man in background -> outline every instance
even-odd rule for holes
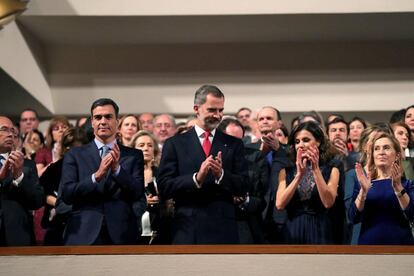
[[[33,219],[31,211],[40,208],[44,202],[44,196],[42,187],[39,184],[36,170],[33,163],[31,166],[25,164],[24,156],[22,152],[14,148],[19,135],[10,119],[0,115],[0,245],[5,246],[27,246],[35,244],[33,228]]]
[[[244,147],[244,156],[248,165],[248,173],[250,185],[250,190],[243,196],[234,196],[233,199],[236,206],[236,216],[239,232],[240,243],[245,244],[261,244],[265,243],[264,234],[262,215],[261,214],[267,204],[264,198],[266,191],[268,179],[268,168],[265,156],[260,150]],[[218,127],[221,130],[225,133],[240,139],[242,139],[244,135],[244,130],[242,125],[237,119],[227,118],[222,121]]]
[[[154,127],[153,132],[159,144],[160,150],[162,150],[163,145],[166,140],[176,134],[176,124],[175,119],[172,115],[168,114],[160,114],[154,118]]]
[[[146,112],[145,113],[141,113],[138,118],[142,130],[145,130],[151,133],[153,132],[154,126],[154,116],[152,113]]]
[[[20,127],[20,134],[22,137],[27,133],[35,129],[38,129],[39,125],[39,121],[37,112],[34,110],[29,108],[25,108],[21,113],[20,118],[19,129]]]

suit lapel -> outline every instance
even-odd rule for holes
[[[194,128],[190,129],[187,133],[183,134],[188,136],[188,139],[184,139],[184,143],[189,143],[184,145],[185,146],[183,147],[188,149],[189,156],[193,157],[194,163],[195,165],[199,167],[204,160],[206,159],[205,154],[202,148],[200,141]]]
[[[101,162],[101,158],[99,154],[99,151],[94,141],[91,141],[87,146],[85,152],[86,158],[89,162],[87,163],[91,164],[92,168],[99,168],[100,162]]]
[[[228,149],[228,144],[227,146],[226,140],[223,133],[217,129],[214,137],[211,150],[211,154],[214,156],[216,156],[220,150],[222,152],[222,156],[223,158],[226,154]]]

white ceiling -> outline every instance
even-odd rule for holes
[[[92,99],[103,96],[113,96],[125,107],[124,112],[150,111],[183,114],[188,113],[194,88],[205,82],[221,83],[235,99],[229,110],[234,111],[249,99],[248,104],[257,105],[270,100],[275,101],[287,91],[295,91],[286,97],[306,97],[307,87],[315,97],[338,91],[344,94],[362,95],[365,91],[368,97],[379,101],[380,110],[391,110],[412,101],[404,100],[410,91],[414,90],[414,13],[407,8],[401,12],[367,12],[329,13],[323,12],[279,14],[245,14],[192,15],[188,12],[181,15],[97,14],[85,13],[78,7],[89,6],[81,1],[51,1],[49,7],[44,0],[31,2],[33,9],[17,19],[18,29],[23,34],[41,76],[39,83],[45,82],[49,89],[44,97],[51,100],[42,106],[38,91],[27,85],[21,85],[18,69],[11,74],[5,66],[0,72],[1,99],[12,101],[13,108],[2,108],[4,112],[16,117],[22,108],[29,106],[36,107],[44,117],[54,114],[78,115],[85,114]],[[298,106],[286,105],[281,107],[292,112],[308,108],[320,107],[325,111],[330,110],[327,104],[315,105],[306,99],[304,104]],[[382,87],[381,95],[388,95],[389,91],[395,89],[398,101],[374,99],[375,91]],[[354,109],[375,111],[376,107],[361,104]],[[347,105],[342,107],[344,111],[352,111],[353,103],[349,98]],[[154,98],[143,100],[142,96],[149,91]],[[183,99],[189,99],[190,104],[180,105]],[[341,110],[341,105],[333,105],[332,110]],[[13,52],[9,56],[15,58],[19,53]],[[2,36],[3,29],[0,33],[0,49]],[[158,105],[149,106],[154,100]],[[61,14],[59,9],[68,10]]]
[[[414,13],[375,13],[373,14],[304,14],[276,15],[186,16],[23,16],[18,19],[20,25],[37,38],[46,46],[50,44],[56,45],[67,44],[71,45],[154,44],[235,43],[314,41],[337,41],[414,40]]]

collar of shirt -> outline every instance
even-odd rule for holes
[[[204,134],[206,130],[203,129],[196,124],[194,127],[198,137],[200,141],[201,144],[204,139],[203,134]],[[212,141],[215,135],[216,131],[216,129],[214,129],[210,131],[210,135],[211,134],[209,138],[212,143]]]
[[[105,145],[106,145],[111,149],[112,149],[116,142],[116,139],[111,142],[107,144],[104,144],[95,138],[94,141],[98,149],[100,149]]]
[[[3,153],[1,154],[0,155],[3,156],[4,159],[0,160],[4,163],[5,161],[5,159],[6,161],[9,155],[9,153]]]

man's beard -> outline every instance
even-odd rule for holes
[[[220,122],[221,121],[214,118],[205,118],[204,123],[205,127],[210,130],[211,130],[215,129],[219,124]]]

